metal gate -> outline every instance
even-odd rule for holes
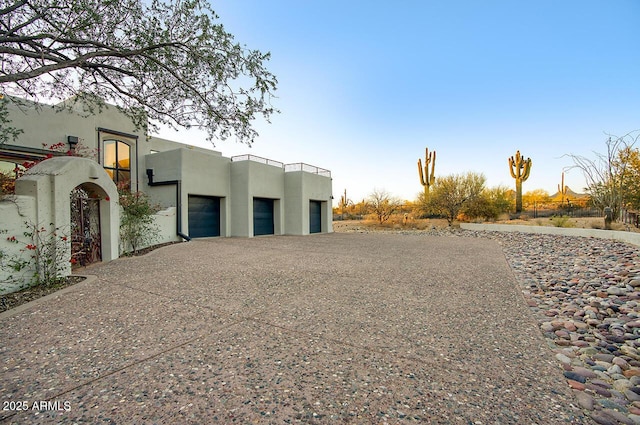
[[[80,187],[76,187],[71,193],[71,259],[72,265],[79,266],[85,266],[92,263],[101,261],[101,241],[100,226],[99,199],[92,199],[86,191]]]

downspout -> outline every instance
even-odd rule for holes
[[[148,185],[153,187],[154,186],[161,186],[176,185],[176,204],[177,212],[176,210],[177,224],[177,235],[182,238],[186,241],[190,241],[192,239],[190,237],[182,232],[181,223],[181,214],[182,210],[181,199],[181,180],[173,180],[158,182],[153,182],[153,169],[146,169],[146,173],[148,178]]]

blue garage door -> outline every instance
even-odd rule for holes
[[[309,213],[310,233],[321,233],[321,201],[310,201],[309,209]]]
[[[194,238],[220,236],[220,197],[211,197],[188,195],[188,217],[189,237]]]
[[[253,214],[254,236],[274,234],[274,199],[258,198],[254,198],[253,203]]]

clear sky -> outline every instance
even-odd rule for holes
[[[231,140],[217,142],[215,148],[227,156],[249,153],[284,162],[304,162],[331,170],[335,202],[346,188],[348,197],[356,202],[366,197],[374,188],[383,189],[398,197],[411,200],[421,191],[416,164],[426,147],[437,152],[436,176],[472,171],[485,174],[488,186],[514,186],[507,161],[518,149],[534,163],[523,190],[544,189],[554,194],[564,167],[573,164],[564,154],[590,155],[605,151],[606,133],[621,135],[640,128],[640,1],[636,0],[482,0],[400,0],[395,2],[371,0],[219,0],[211,3],[227,31],[248,48],[272,52],[268,67],[278,78],[279,86],[274,104],[282,113],[273,116],[272,123],[255,122],[260,135],[252,149]],[[162,133],[165,138],[211,147],[197,132]],[[574,169],[565,175],[565,183],[578,193],[585,185],[580,171]]]

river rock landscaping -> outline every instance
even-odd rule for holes
[[[575,392],[576,398],[581,407],[591,412],[591,416],[598,424],[640,424],[640,418],[640,320],[640,251],[635,246],[603,239],[512,233],[506,234],[487,234],[503,243],[506,257],[522,287],[526,301],[540,321],[540,327],[564,372],[568,384]]]

